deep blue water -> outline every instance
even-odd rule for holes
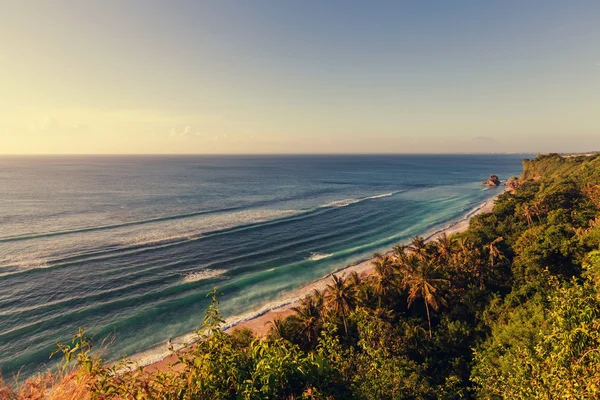
[[[362,260],[416,234],[424,234],[461,217],[498,191],[480,185],[493,172],[503,179],[520,174],[523,155],[415,155],[353,156],[124,156],[0,157],[0,368],[7,377],[23,366],[25,376],[44,363],[57,340],[66,341],[81,325],[100,338],[115,332],[118,339],[109,347],[109,358],[151,349],[171,337],[178,337],[199,327],[207,302],[206,293],[217,284],[223,293],[221,308],[226,317],[243,315],[290,296],[296,290],[338,268]]]

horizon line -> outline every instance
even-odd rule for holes
[[[562,154],[576,154],[595,153],[598,151],[570,152],[533,152],[522,151],[518,152],[400,152],[386,153],[380,152],[364,153],[358,152],[336,153],[318,153],[320,152],[310,153],[307,152],[303,153],[0,153],[0,157],[7,156],[284,156],[321,155],[339,156],[348,155],[466,155],[470,154],[475,155],[491,155],[530,154],[549,154],[553,153]]]

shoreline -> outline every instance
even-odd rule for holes
[[[255,313],[255,317],[247,320],[243,320],[225,329],[225,332],[230,332],[236,329],[250,328],[259,337],[263,337],[268,331],[267,322],[274,320],[278,316],[284,317],[291,314],[291,309],[305,297],[313,292],[314,289],[323,290],[330,282],[331,275],[340,274],[342,277],[357,272],[361,279],[371,274],[373,270],[372,262],[376,259],[372,257],[367,260],[335,270],[323,277],[297,290],[303,294],[293,301],[267,311],[263,313]],[[427,233],[424,237],[426,242],[430,242],[443,233],[450,235],[464,231],[468,228],[470,219],[478,214],[488,212],[492,210],[496,197],[504,192],[500,192],[493,197],[477,206],[462,218],[441,229],[437,229],[430,233]],[[383,254],[387,255],[391,254],[394,251],[390,250]]]
[[[293,313],[292,308],[316,289],[320,291],[324,290],[333,274],[349,275],[356,271],[361,278],[371,275],[373,268],[372,263],[375,258],[371,257],[369,259],[341,268],[336,269],[325,276],[302,287],[296,291],[297,295],[287,299],[283,299],[275,304],[267,304],[258,310],[226,319],[223,330],[228,333],[240,329],[251,329],[257,337],[262,338],[268,333],[269,329],[268,323],[278,318],[284,318]],[[496,198],[507,190],[498,188],[499,192],[492,197],[472,209],[461,218],[451,222],[443,228],[438,228],[424,234],[426,242],[431,241],[443,234],[451,235],[465,231],[469,226],[471,218],[479,214],[489,212],[493,209]],[[176,355],[166,350],[158,355],[155,348],[132,357],[131,361],[138,364],[147,372],[162,371],[168,370],[170,365],[177,361]],[[191,345],[198,340],[194,332],[175,338],[177,344],[173,343],[175,351],[180,351],[185,348],[184,343]],[[389,250],[383,254],[390,254],[393,250]],[[151,351],[154,357],[150,357]],[[144,354],[149,354],[145,358]]]

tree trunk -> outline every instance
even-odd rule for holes
[[[347,324],[345,316],[342,316],[343,321],[346,335],[347,338],[348,335],[348,331]]]
[[[427,314],[428,319],[429,331],[430,338],[432,338],[432,331],[430,318],[430,314],[428,304],[426,300],[425,302]]]

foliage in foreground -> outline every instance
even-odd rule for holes
[[[377,256],[372,276],[334,276],[326,292],[315,292],[302,301],[286,319],[273,321],[268,336],[260,341],[247,329],[224,334],[215,289],[195,346],[177,354],[178,360],[169,371],[151,373],[140,369],[120,374],[122,365],[107,368],[93,352],[90,339],[81,330],[70,345],[58,344],[68,364],[60,375],[44,374],[25,384],[20,393],[11,392],[10,386],[0,386],[0,398],[51,398],[64,387],[71,388],[72,398],[123,399],[258,399],[283,398],[340,399],[573,398],[599,398],[600,384],[600,156],[565,158],[549,154],[526,162],[518,190],[499,196],[493,212],[473,217],[468,232],[427,242],[416,236],[409,245],[398,245],[391,254]]]

